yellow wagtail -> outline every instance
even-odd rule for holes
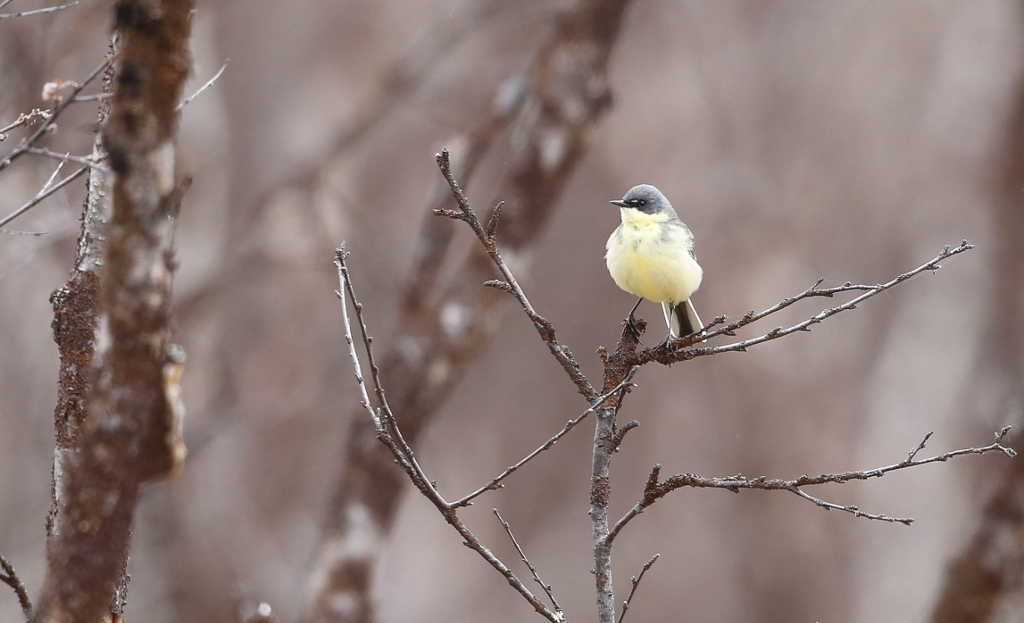
[[[668,340],[701,331],[704,327],[690,299],[700,286],[703,272],[694,255],[694,240],[691,231],[679,218],[669,201],[655,186],[642,184],[630,189],[622,199],[609,202],[620,208],[621,222],[606,243],[606,263],[614,282],[623,290],[640,298],[626,320],[632,326],[634,313],[642,299],[661,303],[669,331]]]

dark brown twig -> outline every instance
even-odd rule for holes
[[[644,564],[638,575],[631,578],[631,589],[626,599],[623,603],[623,607],[618,620],[618,623],[622,623],[623,620],[631,604],[631,601],[640,583],[646,572],[650,569],[660,556],[660,554],[654,554],[648,562]]]
[[[32,604],[24,585],[11,563],[2,555],[0,555],[0,567],[3,571],[0,575],[0,581],[11,587],[14,591],[27,621],[32,621]]]
[[[528,568],[533,576],[534,580],[540,585],[552,603],[555,613],[564,617],[562,609],[557,602],[552,592],[551,585],[543,582],[535,568],[528,559],[511,530],[509,523],[502,518],[497,508],[492,508],[493,512],[505,530],[520,556],[521,560]]]

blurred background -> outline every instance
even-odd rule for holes
[[[763,309],[810,286],[884,282],[967,238],[978,248],[807,333],[736,353],[643,370],[620,418],[640,420],[613,463],[613,517],[635,504],[653,463],[672,473],[785,477],[868,468],[898,462],[931,430],[927,454],[990,443],[992,432],[1020,419],[1024,322],[1021,200],[1024,153],[1024,6],[1012,0],[630,2],[609,63],[613,102],[523,266],[523,287],[597,383],[599,345],[612,347],[633,299],[615,287],[603,266],[604,243],[620,217],[608,202],[642,181],[659,186],[692,229],[706,278],[694,301],[704,319]],[[298,620],[309,604],[310,577],[357,397],[342,336],[332,249],[347,239],[354,278],[379,348],[394,346],[399,303],[438,174],[433,153],[486,119],[499,86],[526,71],[569,0],[200,1],[194,24],[194,91],[230,57],[224,76],[183,111],[178,168],[195,176],[177,230],[176,337],[189,355],[184,380],[188,461],[180,479],[147,487],[135,520],[128,621],[233,621],[240,600],[268,601],[284,621]],[[810,490],[828,501],[918,520],[909,528],[821,510],[790,494],[679,490],[639,517],[619,539],[613,566],[620,602],[643,562],[660,552],[630,608],[632,620],[864,622],[929,620],[951,558],[967,544],[1007,459],[989,455],[909,470],[879,480]],[[35,596],[44,576],[57,361],[48,296],[68,278],[78,232],[83,182],[10,224],[0,243],[0,546]],[[468,493],[538,446],[586,406],[510,298],[498,331],[417,442],[421,464],[450,499]],[[587,423],[462,514],[478,536],[515,570],[526,573],[490,509],[497,506],[573,621],[594,618],[588,503],[591,433]],[[469,550],[422,497],[408,490],[373,586],[381,621],[537,621],[530,607]],[[37,106],[44,81],[81,79],[102,60],[109,37],[108,3],[85,0],[61,13],[0,20],[0,127]],[[0,174],[0,216],[29,200],[52,173],[52,161],[24,158]],[[52,149],[86,155],[92,140],[93,104],[78,104],[48,143]],[[467,187],[475,206],[491,206],[505,161],[495,155]],[[815,314],[822,302],[812,301],[781,313],[759,332]],[[646,302],[638,313],[652,322],[648,342],[662,339],[661,310]],[[468,228],[455,223],[455,254],[478,253]],[[21,617],[13,593],[0,589],[0,620]],[[7,11],[47,6],[34,0],[17,0]],[[22,135],[14,132],[0,150],[5,155]]]

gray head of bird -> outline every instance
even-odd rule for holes
[[[630,189],[621,200],[613,200],[609,203],[620,207],[635,209],[648,214],[653,214],[668,211],[674,211],[669,201],[655,186],[647,184],[640,184]]]

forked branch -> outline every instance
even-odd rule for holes
[[[560,623],[565,620],[562,614],[549,608],[523,584],[521,580],[477,538],[457,515],[457,506],[446,501],[415,460],[412,450],[402,436],[398,423],[387,402],[377,366],[374,362],[372,338],[368,334],[362,311],[352,285],[346,260],[348,254],[343,245],[336,250],[335,262],[338,272],[339,288],[336,292],[341,303],[345,334],[363,405],[374,422],[378,439],[386,445],[411,482],[438,510],[444,518],[461,536],[465,545],[476,552],[507,579],[509,584],[527,600],[536,611],[553,623]],[[363,374],[353,336],[346,298],[351,301],[362,336],[363,347],[370,366],[374,392],[378,400],[378,406],[372,405]]]
[[[924,448],[932,433],[928,433],[920,443],[900,462],[873,469],[811,476],[804,475],[794,479],[785,480],[763,477],[749,478],[739,474],[734,476],[711,478],[690,474],[677,474],[663,481],[659,481],[661,466],[656,464],[651,472],[644,490],[643,498],[616,523],[608,536],[612,541],[629,522],[657,501],[673,491],[684,487],[724,489],[735,492],[745,489],[774,490],[787,490],[828,510],[841,510],[861,517],[910,525],[914,520],[910,518],[900,518],[862,512],[855,506],[842,506],[822,501],[802,491],[801,487],[879,478],[891,472],[938,462],[944,462],[956,457],[995,452],[1001,452],[1011,458],[1016,456],[1016,451],[1002,443],[1011,428],[1007,426],[995,434],[994,442],[986,446],[960,449],[917,460],[916,455]]]
[[[2,555],[0,555],[0,569],[2,569],[2,573],[0,573],[0,582],[6,584],[12,588],[16,595],[27,621],[31,621],[33,608],[25,586],[16,572],[12,564]]]

